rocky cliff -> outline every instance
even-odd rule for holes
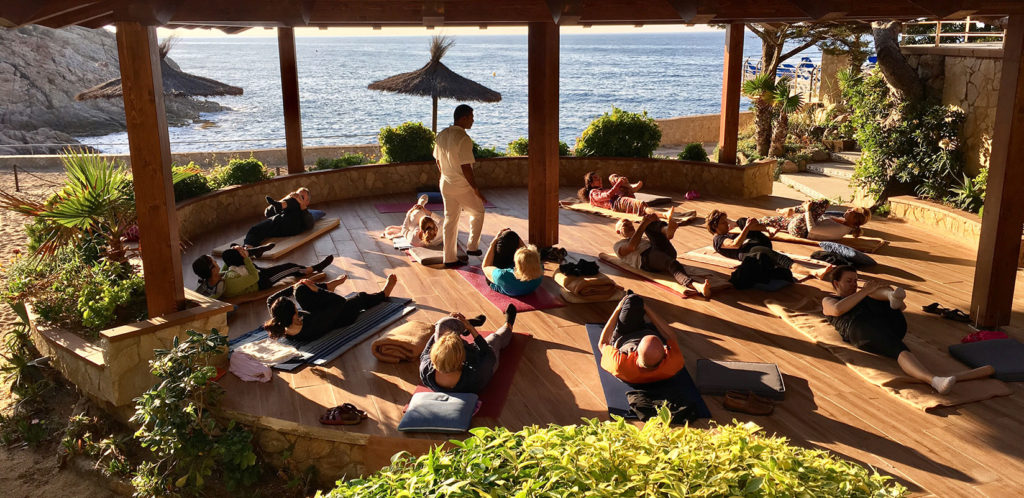
[[[12,30],[0,29],[0,155],[60,152],[64,145],[29,146],[13,144],[69,144],[78,143],[73,136],[92,136],[125,131],[125,118],[121,99],[75,101],[73,96],[85,89],[120,76],[115,35],[108,30],[71,27],[58,30],[37,26],[27,26]],[[216,103],[188,98],[168,97],[164,101],[169,126],[182,126],[197,120],[200,112],[213,112],[224,109]]]

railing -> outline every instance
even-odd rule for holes
[[[803,94],[805,101],[812,101],[817,95],[820,87],[821,73],[820,65],[813,62],[808,58],[803,58],[799,64],[780,64],[776,72],[777,79],[786,78],[790,81],[790,87],[793,92]],[[743,67],[743,81],[749,80],[762,72],[761,62],[754,63],[749,59],[745,59]]]
[[[959,44],[990,43],[1002,44],[1004,36],[1004,31],[996,26],[973,20],[969,17],[961,21],[946,21],[912,22],[904,23],[900,39],[900,45],[922,45],[945,46]]]

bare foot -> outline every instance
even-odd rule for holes
[[[674,216],[675,206],[669,208],[665,215],[667,219],[667,226],[665,230],[665,234],[667,238],[671,240],[674,236],[675,233],[678,226],[678,223]]]
[[[824,268],[812,270],[810,272],[811,275],[820,280],[829,281],[832,273],[837,266],[830,264]]]
[[[695,281],[691,284],[695,290],[697,290],[700,294],[706,298],[710,298],[712,291],[711,286],[710,279],[705,279],[701,282]]]
[[[335,279],[329,281],[325,284],[328,290],[332,291],[346,281],[348,277],[347,275],[342,275]]]
[[[633,192],[636,192],[643,188],[644,182],[641,180],[630,185]]]
[[[390,295],[397,283],[397,276],[393,273],[388,275],[385,285],[382,290],[382,291],[386,297]]]

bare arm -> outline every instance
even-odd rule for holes
[[[493,260],[495,256],[496,245],[500,236],[504,231],[504,230],[493,238],[490,243],[482,261],[481,266],[486,279],[490,282],[492,278],[491,275],[496,268],[493,263]]]
[[[749,232],[756,227],[761,227],[754,217],[750,217],[741,232],[735,239],[723,239],[722,248],[727,249],[739,249],[748,236]]]
[[[600,347],[611,343],[610,339],[620,313],[622,308],[622,302],[621,300],[613,312],[606,323],[599,340],[598,346]]]
[[[645,304],[645,313],[658,331],[664,340],[666,345],[671,349],[678,349],[678,345],[675,334],[673,330],[662,317]]]
[[[840,316],[846,313],[852,309],[864,299],[870,296],[888,299],[884,292],[887,287],[880,283],[872,280],[865,283],[861,289],[855,293],[841,299],[830,297],[824,298],[822,302],[823,312],[825,316]]]

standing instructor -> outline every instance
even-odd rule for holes
[[[467,249],[469,255],[481,255],[479,244],[484,218],[484,207],[486,200],[475,183],[472,167],[475,161],[473,153],[473,143],[466,131],[472,127],[474,121],[473,110],[470,106],[463,104],[456,107],[454,114],[454,124],[437,134],[434,154],[440,173],[440,189],[444,204],[443,242],[445,267],[454,267],[462,264],[458,259],[458,223],[462,210],[466,210],[470,216],[470,228]]]

